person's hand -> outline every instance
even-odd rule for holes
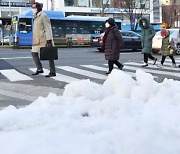
[[[47,40],[46,45],[47,47],[51,47],[52,45],[52,40]]]

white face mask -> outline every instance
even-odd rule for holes
[[[144,22],[142,22],[142,25],[145,26],[147,24]]]
[[[37,9],[35,8],[34,9],[33,7],[32,12],[34,16],[37,12]]]
[[[110,25],[107,21],[105,24],[106,29],[107,28],[111,26]]]

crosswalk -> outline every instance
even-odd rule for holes
[[[107,75],[105,73],[108,69],[108,68],[107,64],[101,64],[97,65],[89,65],[69,66],[56,66],[56,72],[57,70],[56,76],[51,78],[50,80],[53,80],[61,82],[69,83],[83,79],[97,80],[101,80],[103,81],[107,79]],[[123,71],[128,74],[134,78],[135,78],[135,76],[136,70],[140,69],[144,71],[153,75],[155,79],[162,77],[165,78],[170,78],[178,80],[180,80],[180,69],[179,67],[173,68],[171,66],[171,60],[168,59],[167,58],[163,67],[158,67],[158,65],[153,65],[151,61],[147,67],[141,67],[142,62],[136,63],[138,62],[128,62],[124,63]],[[11,82],[36,80],[36,76],[32,76],[31,74],[36,71],[36,68],[28,68],[29,73],[23,73],[23,70],[20,71],[16,69],[17,70],[14,69],[0,70],[0,75],[2,76]],[[44,73],[39,75],[43,76],[49,73],[49,69],[44,68]],[[178,66],[180,63],[180,58],[175,60]]]

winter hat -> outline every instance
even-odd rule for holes
[[[110,18],[105,21],[107,22],[112,26],[116,25],[115,24],[115,20],[112,18]]]
[[[161,32],[161,36],[164,37],[167,35],[167,30],[166,29],[162,29]]]

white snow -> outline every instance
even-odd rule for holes
[[[117,70],[113,70],[103,85],[96,84],[88,80],[76,81],[66,86],[63,96],[57,96],[51,93],[45,98],[40,97],[30,105],[24,108],[17,109],[11,105],[0,112],[0,154],[180,154],[180,82],[169,79],[165,79],[161,84],[154,81],[153,76],[140,70],[136,72],[136,81],[122,71]]]

